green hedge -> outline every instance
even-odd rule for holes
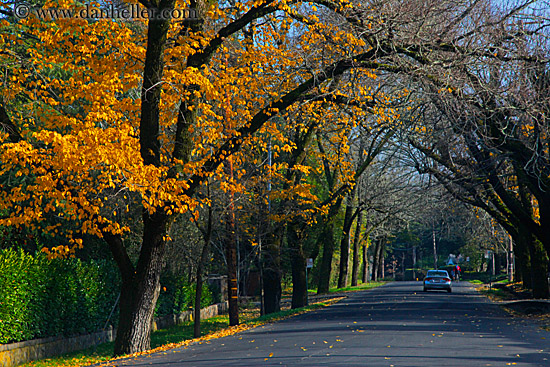
[[[179,277],[169,274],[165,274],[161,279],[161,292],[158,299],[155,311],[155,316],[163,316],[173,314],[177,314],[194,309],[195,293],[196,285],[188,283],[183,277]],[[202,289],[201,308],[209,306],[213,303],[212,293],[208,286],[204,284]]]
[[[47,260],[44,254],[30,255],[21,250],[5,249],[0,251],[0,344],[8,343],[42,337],[79,334],[94,331],[103,327],[115,302],[119,287],[118,273],[115,266],[107,261],[85,262],[75,259],[61,259]]]

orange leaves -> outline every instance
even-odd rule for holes
[[[214,1],[206,5],[207,25],[200,31],[185,28],[181,23],[173,22],[168,34],[169,44],[164,55],[164,66],[159,108],[159,166],[142,164],[140,144],[141,90],[146,45],[145,30],[141,22],[103,21],[40,21],[31,17],[15,26],[39,39],[28,47],[29,64],[13,66],[6,80],[2,79],[4,101],[12,101],[25,94],[18,117],[28,142],[3,145],[0,152],[1,173],[16,172],[16,178],[32,176],[28,189],[15,188],[0,195],[0,206],[13,212],[4,222],[19,225],[44,222],[44,217],[78,224],[81,233],[100,234],[100,229],[116,233],[125,233],[132,205],[138,204],[151,213],[162,211],[170,216],[192,211],[196,221],[198,201],[186,195],[189,177],[207,178],[212,174],[202,172],[204,164],[216,154],[223,161],[237,145],[243,150],[230,158],[234,168],[232,178],[222,169],[216,171],[220,190],[236,194],[247,193],[249,183],[261,184],[269,177],[273,198],[296,201],[309,218],[322,209],[308,176],[318,173],[323,159],[339,172],[341,182],[351,181],[353,167],[347,155],[351,150],[351,136],[358,124],[366,118],[365,105],[375,99],[387,102],[382,92],[375,93],[365,81],[376,79],[372,71],[345,74],[337,87],[332,79],[326,79],[307,92],[326,97],[313,102],[299,100],[285,111],[274,103],[335,60],[365,51],[367,47],[356,35],[317,17],[319,9],[306,10],[290,1],[279,0],[274,3],[281,11],[263,16],[263,20],[249,25],[251,30],[216,39],[216,32],[253,7],[265,5],[264,1],[241,1],[224,12]],[[299,137],[311,126],[326,136],[326,154],[309,147],[300,160],[291,165],[284,161],[301,149]],[[180,105],[185,115],[184,130],[189,141],[190,161],[172,159],[178,127]],[[185,64],[190,56],[202,51],[215,39],[223,42],[205,65],[189,67]],[[254,137],[242,136],[258,115],[271,117]],[[386,123],[395,116],[388,107],[372,108],[379,124]],[[350,101],[343,108],[331,96]],[[288,179],[287,172],[301,178],[296,183]],[[14,44],[18,39],[16,34],[4,37]],[[335,1],[336,7],[346,7],[348,2]],[[265,164],[268,149],[273,165]],[[286,16],[301,11],[304,18]],[[178,1],[178,6],[187,7],[186,1]],[[71,6],[71,1],[63,0],[62,5]],[[55,233],[57,227],[44,229]],[[0,137],[6,143],[7,135]]]
[[[75,253],[75,251],[78,247],[79,246],[74,246],[58,245],[60,246],[53,247],[50,249],[44,247],[40,251],[46,254],[48,259],[61,258],[74,257]]]

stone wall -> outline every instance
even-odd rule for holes
[[[20,342],[10,344],[0,345],[0,367],[10,367],[36,360],[50,357],[88,348],[92,346],[107,342],[114,340],[114,332],[111,326],[108,330],[85,335],[77,336],[70,338],[54,337]]]
[[[54,337],[50,338],[38,339],[9,344],[0,345],[0,367],[12,367],[35,360],[47,358],[59,355],[88,348],[103,343],[113,341],[115,337],[115,333],[111,327],[109,329],[101,332],[68,338]],[[152,331],[159,329],[163,329],[189,321],[193,320],[193,312],[189,311],[176,315],[172,315],[161,318],[155,319],[152,326]],[[227,302],[224,302],[201,309],[201,319],[207,319],[227,312],[228,307]]]
[[[189,321],[193,321],[193,311],[187,311],[176,315],[170,315],[155,319],[152,326],[152,332],[160,329],[165,329],[173,326],[182,324]],[[227,301],[201,309],[201,320],[211,318],[222,314],[227,313],[228,305]]]
[[[207,283],[215,299],[219,299],[220,303],[221,302],[227,301],[228,290],[227,288],[228,286],[227,275],[209,274],[207,279]]]

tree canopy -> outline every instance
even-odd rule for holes
[[[340,254],[339,285],[346,285],[349,244],[375,233],[378,267],[391,234],[411,224],[410,208],[421,210],[406,195],[416,195],[424,174],[433,176],[456,199],[482,209],[511,234],[523,251],[524,277],[541,274],[550,254],[548,198],[548,28],[547,2],[523,1],[508,4],[492,1],[456,1],[250,0],[246,1],[144,0],[115,3],[121,8],[138,5],[157,17],[114,18],[44,17],[38,9],[80,9],[83,4],[66,0],[51,0],[32,8],[27,18],[17,14],[13,4],[3,3],[0,24],[0,125],[0,225],[68,239],[61,244],[43,249],[51,258],[74,255],[88,235],[101,239],[119,267],[122,281],[120,315],[115,354],[132,353],[148,348],[151,319],[160,289],[160,277],[175,220],[209,223],[199,227],[207,245],[211,242],[213,206],[223,207],[218,218],[225,223],[223,238],[228,269],[236,263],[235,244],[242,235],[252,249],[261,244],[260,268],[263,275],[265,312],[275,312],[280,306],[282,273],[285,251],[290,254],[295,308],[306,302],[305,258],[317,260],[318,292],[328,291],[335,252]],[[163,16],[193,8],[193,18]],[[357,279],[359,251],[355,243],[353,275]],[[230,270],[231,290],[238,288],[236,271]],[[536,284],[537,296],[548,296],[542,284]],[[140,237],[136,249],[129,246],[129,237]],[[86,6],[101,8],[111,4],[98,3]]]

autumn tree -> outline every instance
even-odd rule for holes
[[[449,184],[460,184],[472,202],[491,213],[519,242],[527,240],[530,258],[538,263],[529,265],[532,270],[537,269],[533,279],[542,280],[547,261],[548,247],[545,228],[547,201],[547,123],[545,118],[547,109],[548,39],[547,2],[523,1],[506,3],[489,1],[388,1],[364,2],[349,21],[354,27],[363,30],[361,37],[368,43],[386,52],[384,70],[400,76],[403,85],[417,92],[418,100],[428,97],[442,115],[427,114],[425,120],[430,137],[424,140],[410,139],[414,146],[431,158],[434,163],[423,167],[423,171],[432,173],[446,171],[439,178]],[[537,296],[545,297],[548,291],[547,284],[537,284]],[[365,26],[360,21],[380,19]],[[448,123],[441,123],[440,115],[444,116]],[[423,112],[415,116],[421,121]]]
[[[433,174],[458,198],[485,210],[506,229],[515,240],[518,262],[524,273],[523,278],[532,286],[535,297],[548,297],[548,287],[544,274],[547,270],[548,258],[547,234],[544,230],[545,216],[547,176],[547,120],[542,117],[547,109],[547,78],[548,52],[545,21],[539,15],[540,7],[532,10],[525,6],[509,9],[472,8],[463,16],[476,18],[474,24],[486,32],[477,34],[477,28],[468,33],[471,45],[452,50],[440,50],[439,57],[446,57],[448,61],[447,73],[443,78],[425,79],[422,88],[431,104],[422,108],[420,113],[431,118],[423,129],[428,139],[411,139],[411,143],[433,161],[421,165],[421,170]],[[522,17],[531,19],[534,27],[522,25]]]
[[[174,9],[197,8],[198,19],[184,20],[161,16],[135,20],[38,19],[33,16],[15,23],[2,20],[2,65],[9,65],[2,77],[1,121],[3,129],[1,151],[1,173],[5,178],[0,199],[0,207],[6,211],[0,221],[0,225],[31,228],[55,234],[63,232],[72,243],[48,249],[50,256],[68,256],[83,245],[83,233],[103,239],[116,262],[122,277],[120,317],[114,354],[134,353],[149,347],[151,320],[160,289],[159,279],[166,252],[169,230],[176,216],[184,214],[198,215],[196,192],[207,177],[225,175],[220,165],[243,146],[277,114],[285,115],[288,108],[326,97],[326,103],[332,103],[328,89],[331,80],[354,68],[369,74],[381,51],[346,29],[340,31],[327,59],[322,52],[310,59],[309,38],[326,37],[321,30],[330,26],[315,15],[318,9],[348,17],[354,7],[346,1],[291,2],[283,1],[248,1],[229,4],[213,2],[162,0],[155,2],[141,0],[140,5],[156,15],[177,14]],[[142,231],[141,244],[137,260],[132,262],[124,240],[129,230],[127,213],[132,202],[141,206],[140,220]],[[299,25],[306,30],[297,40],[290,40],[291,28]],[[69,3],[47,2],[46,7],[73,6]],[[243,34],[253,29],[254,43]],[[301,52],[288,46],[291,42],[300,45]],[[9,179],[25,176],[25,182]],[[27,49],[20,53],[22,43]]]

